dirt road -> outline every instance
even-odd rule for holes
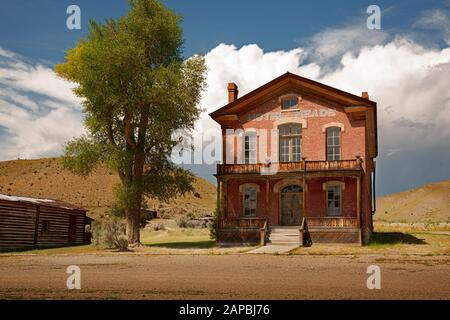
[[[314,299],[450,299],[450,269],[448,257],[419,257],[408,259],[389,259],[373,256],[359,256],[253,255],[240,254],[218,255],[138,255],[117,253],[101,255],[40,255],[0,256],[0,299],[15,299],[33,298],[44,299]],[[366,286],[367,267],[373,263],[381,267],[381,290],[368,290]],[[81,269],[81,290],[66,290],[66,280],[68,276],[65,272],[68,265],[78,265]]]

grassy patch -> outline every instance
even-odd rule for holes
[[[50,248],[43,248],[25,249],[3,252],[1,255],[36,254],[48,255],[57,254],[82,254],[96,252],[100,250],[92,245],[80,245],[78,246],[69,246]]]
[[[144,245],[152,247],[159,247],[181,249],[199,249],[212,248],[216,246],[215,241],[210,239],[209,233],[209,229],[188,229],[173,228],[165,230],[151,231],[143,230],[141,234],[141,241]]]
[[[390,246],[400,244],[409,244],[420,245],[427,244],[424,240],[417,237],[411,234],[400,232],[374,232],[370,240],[369,247],[383,246]]]

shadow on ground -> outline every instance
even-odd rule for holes
[[[150,247],[158,247],[176,249],[205,249],[212,248],[216,246],[216,244],[214,240],[206,240],[206,241],[184,242],[173,242],[159,243],[145,244],[145,246]]]
[[[378,245],[383,244],[387,245],[400,244],[418,244],[416,245],[428,244],[422,239],[420,239],[412,235],[407,233],[397,232],[374,232],[371,237],[369,245]]]

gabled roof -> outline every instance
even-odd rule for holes
[[[241,113],[253,102],[268,94],[281,88],[290,86],[302,89],[316,95],[325,97],[348,106],[360,106],[375,107],[376,103],[368,99],[363,98],[327,85],[300,76],[289,72],[286,73],[276,78],[232,102],[209,114],[213,119],[225,115],[232,113]]]
[[[259,103],[266,101],[270,98],[280,94],[287,89],[297,91],[315,96],[342,104],[346,112],[351,113],[355,116],[361,116],[366,119],[369,141],[369,152],[372,157],[376,157],[378,149],[377,140],[377,127],[376,102],[370,100],[306,78],[300,76],[289,72],[286,73],[274,79],[254,90],[209,114],[215,120],[220,123],[229,120],[237,120],[239,116],[248,111]]]
[[[8,195],[0,194],[0,200],[12,202],[27,203],[31,204],[47,206],[49,207],[60,208],[69,210],[73,210],[86,211],[86,209],[80,207],[75,205],[58,200],[48,199],[43,199],[26,197],[16,196],[12,196]]]

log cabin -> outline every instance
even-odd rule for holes
[[[377,125],[376,102],[370,100],[367,91],[358,96],[288,72],[243,96],[238,98],[238,86],[234,83],[228,83],[228,104],[209,114],[222,128],[222,163],[218,164],[216,173],[217,183],[218,222],[216,232],[217,244],[263,244],[279,241],[297,242],[301,245],[319,243],[349,243],[362,245],[368,242],[373,229],[373,215],[375,211],[375,159],[377,155]]]
[[[85,226],[91,223],[92,219],[86,216],[86,210],[75,205],[56,200],[30,198],[4,195],[0,194],[0,250],[21,248],[38,247],[51,247],[83,244],[88,240],[85,230]]]

